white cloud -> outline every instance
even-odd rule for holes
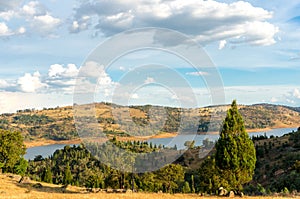
[[[54,77],[59,76],[64,73],[66,69],[62,66],[64,65],[57,64],[53,64],[55,65],[51,65],[49,70],[48,73],[49,77]]]
[[[48,14],[44,15],[38,16],[34,16],[32,22],[32,27],[37,31],[43,34],[47,34],[52,32],[60,25],[61,21],[59,18],[56,18]]]
[[[226,40],[221,40],[219,43],[219,48],[217,49],[221,50],[226,46],[227,42]]]
[[[4,22],[0,22],[0,36],[8,36],[13,34],[6,24]]]
[[[0,88],[6,88],[10,86],[10,85],[6,80],[0,79]]]
[[[25,33],[26,31],[27,30],[23,27],[18,28],[16,31],[13,31],[10,29],[9,28],[6,24],[7,23],[1,22],[0,23],[0,37],[3,36],[1,37],[6,37],[16,35],[20,35]]]
[[[154,83],[155,81],[155,79],[151,77],[147,77],[147,79],[143,82],[146,84]]]
[[[22,27],[20,27],[17,31],[18,34],[24,34],[26,32],[26,28]]]
[[[196,71],[198,72],[187,72],[186,75],[197,76],[204,76],[209,75],[209,73],[201,71]]]
[[[44,15],[46,14],[46,10],[42,4],[40,2],[36,1],[31,1],[29,2],[22,7],[20,11],[22,13],[20,14],[31,16]]]
[[[139,99],[139,95],[135,93],[131,95],[131,98],[134,99]]]
[[[65,77],[76,77],[78,74],[79,70],[76,66],[75,64],[69,64],[65,67],[62,65],[58,64],[55,64],[51,65],[49,70],[48,72],[48,76],[52,78]]]
[[[73,33],[75,33],[88,29],[88,28],[91,24],[90,19],[91,21],[91,17],[87,16],[82,16],[81,18],[76,20],[72,22],[72,24],[70,28],[70,32]]]
[[[7,10],[9,11],[1,12],[0,13],[0,18],[4,19],[4,20],[8,21],[17,14],[16,13],[16,12],[12,10]]]
[[[108,36],[118,32],[132,28],[151,27],[158,27],[169,28],[177,30],[193,36],[204,44],[214,41],[223,41],[239,43],[246,43],[254,45],[270,45],[276,43],[274,38],[279,28],[267,21],[272,18],[273,13],[264,9],[259,7],[255,7],[249,3],[244,1],[239,1],[231,3],[223,3],[212,0],[207,1],[203,0],[192,0],[188,1],[176,0],[157,0],[149,2],[147,1],[137,1],[129,0],[125,1],[113,0],[109,1],[103,0],[95,0],[91,2],[84,2],[77,8],[70,32],[76,32],[85,30],[89,27],[94,27]],[[90,26],[92,16],[97,18],[98,22]],[[88,16],[88,20],[81,19]]]
[[[300,92],[296,87],[293,92],[293,97],[298,98],[296,99],[300,99]]]
[[[33,15],[37,14],[36,13],[36,7],[38,3],[39,2],[29,2],[28,4],[23,6],[22,10],[24,14]]]
[[[51,65],[48,71],[48,77],[46,81],[46,83],[50,86],[49,91],[50,92],[54,91],[57,92],[70,93],[68,94],[73,93],[74,87],[76,84],[76,78],[78,74],[79,70],[75,64],[67,64],[67,66],[66,66],[59,64],[54,64],[52,65]]]
[[[97,62],[89,61],[91,62],[86,62],[81,68],[78,74],[78,76],[76,80],[76,93],[81,93],[85,94],[90,93],[94,93],[95,97],[96,98],[101,101],[105,100],[109,100],[112,95],[114,88],[119,84],[115,82],[114,82],[109,75],[105,70],[104,66],[97,63]]]
[[[34,34],[38,33],[44,36],[52,35],[62,22],[62,20],[58,18],[53,16],[43,4],[38,1],[30,1],[21,7],[18,6],[14,7],[10,7],[10,9],[5,9],[1,11],[0,7],[0,21],[2,19],[6,21],[12,26],[15,26],[15,24],[21,24],[21,26],[17,29],[9,32],[9,34],[2,34],[2,36],[14,35],[18,35],[23,34],[27,32]],[[6,28],[2,25],[2,29]],[[27,31],[28,28],[31,31]],[[0,1],[0,5],[1,7],[1,0]],[[1,32],[0,35],[1,37]]]
[[[40,89],[47,86],[46,84],[41,82],[40,74],[37,70],[32,76],[30,73],[25,73],[25,75],[24,76],[19,78],[17,82],[20,87],[20,89],[24,92],[35,92]]]

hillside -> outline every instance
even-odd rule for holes
[[[132,135],[131,133],[138,131],[140,125],[144,130],[139,132],[140,136],[151,135],[167,132],[172,133],[178,131],[179,127],[183,131],[188,133],[192,129],[198,129],[199,133],[210,131],[217,132],[228,108],[228,105],[206,107],[194,109],[185,109],[153,106],[149,105],[143,106],[132,106],[128,107],[107,103],[95,103],[96,117],[100,127],[106,135],[125,137]],[[67,107],[45,108],[42,110],[36,110],[32,109],[20,110],[16,113],[4,114],[0,115],[0,128],[5,129],[22,132],[26,141],[35,140],[69,140],[78,138],[73,117],[73,106],[65,106]],[[245,125],[248,130],[255,129],[290,127],[295,127],[300,125],[300,109],[298,108],[277,105],[263,104],[257,104],[255,105],[241,105],[239,109],[245,120]],[[152,131],[153,127],[157,127],[161,132],[156,132]],[[80,110],[88,110],[89,106],[83,107]],[[120,125],[120,120],[126,122]],[[125,118],[126,113],[130,116]],[[160,111],[158,115],[155,111]],[[155,118],[150,116],[155,114]],[[125,124],[126,128],[121,126]]]
[[[285,188],[288,190],[295,190],[299,189],[300,185],[300,128],[296,132],[287,134],[281,137],[277,137],[265,138],[262,136],[256,139],[255,142],[257,157],[257,163],[254,178],[251,184],[250,189],[260,184],[264,187],[266,192],[270,191],[275,192],[282,192]]]

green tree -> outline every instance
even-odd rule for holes
[[[178,188],[178,184],[182,183],[184,180],[184,175],[185,173],[183,167],[180,165],[170,164],[162,168],[156,172],[158,180],[159,181],[163,184],[164,187],[166,192],[171,193],[175,193]]]
[[[195,184],[194,175],[192,175],[191,178],[191,192],[194,193],[195,193]]]
[[[63,184],[67,185],[70,184],[71,184],[73,178],[72,175],[69,164],[68,163],[66,167],[65,167],[63,180]]]
[[[2,166],[3,171],[6,172],[13,172],[13,169],[15,165],[25,153],[26,152],[26,148],[23,142],[23,138],[20,132],[12,132],[5,130],[0,129],[0,162]]]
[[[228,183],[221,185],[229,190],[240,191],[243,189],[242,185],[250,181],[254,173],[255,166],[256,160],[256,153],[254,145],[248,134],[245,129],[243,119],[238,110],[236,100],[234,100],[231,105],[231,108],[227,111],[227,115],[225,119],[220,133],[220,137],[216,144],[216,152],[215,159],[216,167],[219,169],[220,177]]]
[[[215,159],[214,157],[208,156],[202,163],[199,169],[199,182],[200,180],[199,187],[199,191],[203,193],[205,192],[210,193],[215,193],[221,186],[226,187],[228,187],[226,181],[220,178],[220,174],[219,170],[216,166]]]
[[[24,176],[26,172],[28,165],[28,161],[26,160],[22,157],[23,158],[20,158],[16,164],[14,166],[13,172],[19,175]]]
[[[52,175],[53,175],[51,171],[51,168],[49,167],[48,166],[45,170],[43,175],[42,178],[43,181],[48,183],[52,183]]]
[[[190,193],[191,191],[189,184],[187,181],[185,181],[183,186],[182,191],[184,193]]]

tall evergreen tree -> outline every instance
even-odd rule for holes
[[[46,167],[46,168],[42,177],[42,179],[43,181],[48,183],[52,183],[52,175],[53,175],[51,171],[51,168],[50,167]]]
[[[220,133],[220,137],[216,144],[216,153],[215,158],[216,166],[219,170],[221,178],[226,181],[223,186],[230,190],[239,191],[243,189],[242,185],[250,181],[254,173],[255,166],[256,160],[256,154],[254,145],[248,134],[245,129],[243,119],[241,115],[238,110],[236,100],[234,100],[231,105],[231,107],[228,111],[225,119]]]
[[[65,167],[63,180],[63,184],[68,185],[69,183],[70,185],[73,179],[69,164],[68,163],[66,167]]]

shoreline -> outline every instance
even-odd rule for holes
[[[40,146],[44,146],[56,144],[65,144],[70,145],[83,143],[81,142],[83,141],[79,138],[75,139],[67,140],[55,141],[57,140],[46,140],[44,139],[32,141],[24,141],[26,148],[36,147]],[[161,133],[163,134],[159,134],[151,136],[146,136],[126,137],[117,137],[118,140],[123,141],[135,141],[133,140],[140,141],[145,141],[150,139],[165,138],[170,138],[175,137],[179,134],[175,133]],[[287,128],[298,128],[298,126],[296,127],[284,127],[281,126],[273,128],[253,129],[247,129],[245,130],[249,133],[258,132],[264,132],[269,133],[267,132],[274,129]],[[210,132],[208,133],[203,134],[205,135],[216,135],[220,133],[218,132]]]

